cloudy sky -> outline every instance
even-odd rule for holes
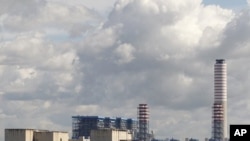
[[[186,137],[192,137],[202,139],[211,136],[211,108],[213,101],[213,66],[216,58],[225,58],[228,65],[228,124],[249,124],[250,96],[250,64],[250,11],[249,6],[250,1],[240,0],[230,2],[223,0],[123,0],[75,0],[70,1],[66,0],[0,0],[0,74],[1,78],[0,85],[0,140],[4,140],[4,128],[32,128],[71,131],[71,115],[97,115],[114,117],[118,116],[136,118],[138,103],[148,103],[150,108],[150,130],[153,130],[157,138],[177,138],[182,140]]]

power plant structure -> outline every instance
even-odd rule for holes
[[[142,141],[150,141],[152,135],[149,132],[149,108],[147,104],[140,104],[137,108],[138,112],[138,118],[137,120],[130,118],[123,118],[119,117],[113,118],[109,117],[93,116],[72,116],[72,139],[75,140],[82,138],[85,139],[89,139],[92,131],[97,130],[108,131],[107,129],[115,130],[128,131],[132,133],[132,138],[133,140]]]
[[[137,119],[116,117],[116,118],[109,117],[93,116],[72,116],[72,139],[68,141],[127,141],[164,141],[162,140],[158,140],[154,138],[153,131],[150,135],[149,128],[149,109],[148,105],[144,103],[145,104],[139,104],[137,108]],[[204,139],[207,141],[228,141],[227,116],[227,65],[225,59],[216,59],[214,66],[214,102],[212,108],[212,137],[208,139],[208,138]],[[17,140],[24,141],[42,141],[46,140],[59,141],[67,141],[68,139],[68,133],[64,132],[30,129],[5,129],[5,141],[12,141]],[[199,141],[196,139],[192,139],[186,138],[185,141]],[[172,138],[170,141],[180,141]]]
[[[215,64],[214,67],[214,103],[212,109],[213,109],[212,124],[212,140],[215,141],[222,141],[226,140],[228,136],[227,135],[227,65],[224,59],[217,59]]]
[[[133,134],[137,129],[137,122],[135,119],[127,118],[116,117],[116,118],[107,117],[95,116],[72,116],[72,139],[78,139],[82,137],[86,139],[90,138],[91,132],[93,130],[111,129],[124,130],[128,130],[132,132]]]
[[[139,141],[148,141],[150,140],[149,127],[149,109],[147,104],[139,104],[138,109],[138,125],[139,129],[138,138]]]

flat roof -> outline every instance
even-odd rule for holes
[[[7,128],[4,130],[31,130],[35,132],[58,132],[63,133],[67,133],[69,132],[63,131],[53,131],[41,129],[37,129],[25,128]]]

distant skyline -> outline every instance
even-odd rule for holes
[[[65,0],[0,0],[0,100],[0,130],[7,128],[27,128],[71,131],[71,115],[97,115],[110,117],[115,116],[136,118],[138,103],[147,103],[150,111],[150,130],[153,130],[157,138],[169,138],[173,137],[182,140],[186,137],[193,137],[202,140],[206,137],[211,137],[211,108],[213,104],[214,93],[213,88],[213,67],[215,59],[226,59],[228,68],[228,124],[249,124],[249,114],[245,111],[250,111],[250,70],[249,62],[250,42],[250,19],[248,2],[241,0],[228,1],[224,0],[124,0],[75,0],[71,1]],[[0,140],[4,140],[4,134],[0,131]]]

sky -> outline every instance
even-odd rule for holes
[[[154,133],[156,138],[164,139],[174,137],[183,141],[185,137],[203,139],[211,136],[211,121],[213,98],[213,66],[216,59],[225,58],[228,66],[228,124],[249,124],[250,97],[249,93],[250,75],[249,57],[250,49],[250,16],[249,1],[237,0],[230,2],[223,0],[216,1],[188,0],[115,0],[76,0],[72,1],[62,0],[0,0],[0,100],[0,140],[4,140],[4,128],[29,128],[67,131],[71,134],[71,115],[97,115],[111,117],[121,117],[136,118],[138,103],[148,103],[150,110],[150,128]]]

